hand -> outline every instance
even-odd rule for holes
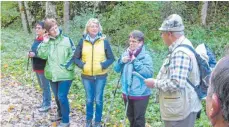
[[[49,35],[47,33],[43,35],[43,42],[48,42],[49,40]]]
[[[28,55],[28,57],[34,57],[35,55],[35,53],[33,52],[29,52]]]
[[[152,88],[156,87],[155,86],[155,79],[151,78],[147,78],[149,79],[145,79],[144,81],[147,86],[147,87]]]
[[[130,62],[130,60],[129,56],[124,56],[123,58],[122,56],[122,61],[123,63],[127,63],[129,60]]]

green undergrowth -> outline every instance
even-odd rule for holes
[[[36,79],[35,75],[31,69],[31,65],[29,62],[29,68],[27,71],[27,66],[28,62],[27,53],[30,49],[30,47],[33,42],[34,34],[27,34],[22,31],[20,27],[15,24],[7,28],[3,28],[1,32],[1,73],[5,76],[10,76],[15,79],[19,81],[24,85],[34,86],[39,89]],[[124,104],[122,100],[120,85],[117,90],[116,96],[114,98],[113,94],[118,82],[120,75],[113,71],[113,64],[109,72],[107,82],[104,93],[104,103],[103,120],[107,120],[106,124],[109,126],[118,125],[116,126],[121,126],[124,118]],[[187,26],[186,35],[193,43],[195,47],[196,46],[201,43],[204,42],[214,51],[217,57],[217,60],[223,56],[223,50],[226,44],[228,46],[228,40],[229,32],[223,28],[216,30],[211,30],[207,28],[203,28],[197,25],[191,25]],[[145,41],[147,49],[150,50],[154,65],[154,77],[156,77],[162,63],[167,54],[167,49],[160,38],[160,36],[158,31],[156,37],[160,39],[154,41],[147,39]],[[76,68],[76,77],[72,85],[69,96],[71,99],[71,108],[76,108],[81,112],[85,113],[85,93],[84,88],[81,81],[81,77],[79,68]],[[163,126],[163,122],[161,121],[159,108],[159,104],[155,102],[155,95],[156,91],[153,89],[153,94],[150,98],[146,114],[146,119],[147,125],[154,127],[159,127]],[[204,110],[202,110],[201,118],[197,120],[195,126],[198,127],[206,127],[210,126],[209,122],[207,118]],[[116,45],[112,43],[112,49],[115,55],[116,61],[124,49],[124,46],[120,45]],[[77,34],[76,38],[73,33],[69,33],[69,35],[72,39],[76,46],[80,37],[80,33]],[[203,109],[205,109],[205,102],[203,102]],[[109,110],[111,111],[107,116]]]

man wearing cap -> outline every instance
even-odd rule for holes
[[[189,45],[193,47],[191,42],[184,36],[184,27],[182,19],[179,15],[173,14],[166,18],[159,29],[162,33],[161,32],[161,36],[165,44],[168,46],[169,52],[166,59],[165,59],[156,79],[150,78],[145,80],[146,85],[151,88],[155,88],[159,89],[159,96],[160,108],[161,116],[164,121],[166,127],[194,127],[195,122],[196,118],[197,112],[201,110],[202,107],[201,102],[192,86],[187,82],[187,78],[194,84],[199,84],[200,80],[199,71],[198,65],[194,54],[188,49],[184,47],[177,48],[180,44],[185,44]]]

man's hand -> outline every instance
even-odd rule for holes
[[[29,52],[28,55],[28,57],[34,57],[35,55],[35,53],[33,52]]]
[[[147,87],[152,88],[156,87],[155,86],[155,79],[151,78],[147,78],[149,79],[145,79],[144,81],[147,86]]]

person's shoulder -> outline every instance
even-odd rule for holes
[[[102,40],[104,41],[104,45],[106,46],[110,46],[109,40],[107,39]]]
[[[69,46],[73,46],[74,44],[73,40],[69,37],[65,35],[63,35],[63,40],[64,44],[67,44]]]

